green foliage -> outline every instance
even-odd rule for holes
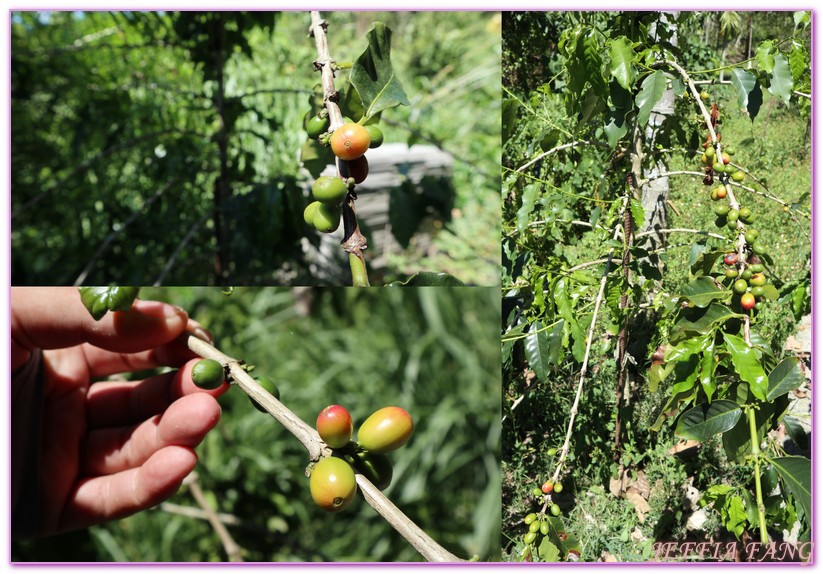
[[[321,280],[305,259],[303,210],[308,202],[308,178],[298,159],[307,137],[301,125],[319,78],[310,63],[317,57],[315,45],[306,35],[308,12],[14,12],[12,19],[12,220],[12,269],[15,284],[215,284],[316,284]],[[458,162],[452,175],[441,177],[439,211],[409,211],[405,224],[426,239],[427,249],[412,243],[401,260],[387,260],[388,267],[369,269],[377,276],[404,276],[417,271],[448,272],[472,284],[496,283],[497,173],[488,167],[499,164],[499,126],[491,112],[499,103],[499,43],[477,42],[478,34],[493,37],[485,13],[457,14],[455,20],[426,13],[323,13],[329,24],[329,42],[335,61],[354,61],[359,54],[373,54],[393,29],[392,78],[387,84],[369,80],[367,100],[375,107],[408,100],[401,83],[415,101],[415,110],[384,110],[380,123],[388,142],[428,142],[451,153]],[[304,150],[307,169],[327,165],[327,148]],[[357,94],[341,72],[338,87],[353,111]],[[369,25],[378,19],[385,23],[372,33],[377,43],[370,48],[363,36]],[[384,53],[370,61],[387,71]],[[381,253],[385,246],[373,244],[369,253]],[[355,65],[356,78],[367,69]]]
[[[504,526],[506,559],[521,560],[523,490],[554,470],[559,462],[543,455],[545,448],[559,447],[575,404],[569,456],[560,471],[575,477],[575,503],[597,517],[588,501],[598,501],[618,471],[648,473],[670,463],[677,487],[651,505],[661,521],[653,533],[631,517],[606,519],[602,539],[571,508],[569,530],[594,541],[592,547],[583,543],[581,560],[597,560],[606,552],[622,557],[650,555],[630,541],[631,523],[654,541],[685,537],[688,514],[678,511],[685,476],[700,490],[718,482],[733,486],[747,515],[729,511],[719,519],[734,534],[745,528],[764,531],[753,495],[756,483],[769,461],[755,445],[785,419],[789,389],[803,381],[793,362],[784,363],[782,344],[806,306],[809,253],[809,170],[806,103],[796,87],[804,81],[802,66],[792,69],[791,58],[802,61],[809,34],[787,14],[771,20],[766,33],[764,15],[678,12],[561,12],[544,14],[510,14],[504,22],[504,60],[513,72],[504,85],[503,208]],[[724,222],[718,233],[710,225],[716,204],[708,201],[702,168],[695,168],[706,133],[705,122],[674,63],[683,68],[693,81],[715,81],[721,71],[733,84],[706,88],[707,106],[718,104],[724,145],[734,144],[738,151],[731,163],[748,171],[742,186],[731,187],[739,204],[751,210],[761,234],[757,244],[783,243],[762,257],[770,283],[762,288],[765,308],[745,313],[721,262],[744,235]],[[670,233],[655,234],[657,223],[649,227],[647,205],[645,177],[671,171],[665,223]],[[665,455],[675,434],[702,441],[703,467]],[[723,43],[751,23],[760,63],[724,49]],[[541,54],[542,74],[522,73],[529,54]],[[662,118],[651,113],[669,92],[675,112]],[[794,515],[765,511],[768,526],[778,528]],[[616,351],[621,330],[626,329],[625,365]],[[622,239],[633,223],[636,242],[629,248]],[[785,508],[793,507],[795,494],[784,497]],[[798,174],[799,184],[790,183],[789,173]],[[779,453],[781,448],[771,443],[768,452]],[[739,221],[750,229],[752,216]],[[625,184],[636,179],[639,192]],[[578,405],[575,388],[582,379]],[[615,383],[622,370],[622,388]]]
[[[141,289],[141,298],[164,300],[181,306],[216,336],[216,346],[232,356],[255,364],[254,374],[271,378],[279,387],[282,402],[312,426],[319,412],[331,402],[347,406],[357,426],[379,407],[401,405],[414,417],[415,433],[404,447],[390,454],[394,478],[384,494],[440,544],[464,559],[478,554],[484,561],[500,559],[500,385],[497,331],[500,319],[495,290],[474,288],[289,290],[236,287],[230,297],[213,288]],[[241,391],[232,387],[221,399],[222,421],[197,449],[199,481],[215,511],[235,517],[226,527],[244,551],[246,561],[419,561],[422,557],[359,496],[345,511],[331,516],[313,504],[305,471],[308,460],[302,445],[270,417],[255,410]],[[95,550],[80,556],[66,552],[63,559],[90,561],[226,561],[220,540],[207,522],[162,507],[90,529]],[[51,539],[15,548],[15,559],[36,560],[50,550]],[[170,502],[188,507],[197,506],[184,486]]]

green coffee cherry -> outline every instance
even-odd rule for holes
[[[540,526],[540,522],[534,521],[536,522],[532,522],[529,526],[529,532],[535,532],[539,531]]]
[[[560,507],[556,504],[552,504],[550,511],[553,516],[559,516],[561,512],[561,511]]]
[[[378,127],[374,125],[367,125],[366,128],[369,133],[370,139],[370,143],[369,148],[373,149],[381,146],[382,145],[384,138],[382,131]]]
[[[733,289],[735,293],[741,294],[746,292],[748,285],[747,281],[743,279],[738,279],[733,285]]]
[[[328,117],[322,117],[319,115],[315,115],[306,123],[306,128],[309,138],[316,139],[328,130],[329,126],[329,121]]]
[[[354,465],[356,470],[367,478],[381,491],[386,489],[391,483],[393,476],[393,467],[391,461],[387,455],[368,452],[360,451],[354,455]]]
[[[348,194],[348,188],[340,178],[331,176],[321,176],[312,184],[312,194],[316,200],[326,204],[335,205],[341,204]]]
[[[729,212],[729,206],[725,205],[720,205],[716,206],[714,211],[717,216],[726,216]]]
[[[191,374],[192,380],[198,387],[211,390],[219,387],[225,382],[225,373],[223,367],[218,361],[211,359],[204,359],[197,362],[192,368]]]
[[[270,379],[266,377],[258,377],[260,378],[255,378],[256,382],[265,390],[279,400],[280,398],[280,393],[275,383]],[[249,395],[249,400],[255,408],[261,412],[267,413],[267,411],[256,401]]]
[[[537,519],[537,515],[534,513],[530,513],[530,514],[526,516],[524,520],[525,524],[529,525],[533,523]]]
[[[314,214],[313,225],[318,231],[325,233],[331,233],[337,230],[340,224],[342,213],[339,206],[318,202],[318,206]]]
[[[533,543],[535,540],[537,536],[537,532],[529,532],[524,535],[524,543],[528,545]]]

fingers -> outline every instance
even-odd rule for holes
[[[110,520],[124,517],[155,506],[175,493],[184,479],[195,467],[198,458],[191,448],[180,446],[168,446],[153,453],[141,466],[106,476],[102,476],[81,480],[67,505],[59,526],[59,530],[82,528]]]
[[[195,393],[175,401],[162,415],[158,415],[134,427],[122,427],[102,429],[91,431],[86,439],[84,455],[81,464],[81,476],[111,475],[139,467],[145,463],[157,452],[169,446],[195,447],[220,419],[220,408],[216,400],[206,393]]]
[[[185,330],[187,323],[187,314],[175,306],[153,301],[135,301],[132,311],[108,313],[99,321],[94,320],[81,302],[79,291],[75,288],[59,288],[12,288],[11,300],[12,368],[16,368],[26,360],[30,351],[36,348],[49,349],[70,347],[87,342],[107,350],[123,353],[141,352],[170,342]]]
[[[179,370],[151,377],[141,381],[123,382],[103,382],[92,384],[86,398],[86,410],[89,429],[95,429],[135,425],[163,412],[177,399],[195,393],[202,393],[216,398],[228,390],[229,385],[225,384],[217,389],[209,390],[200,389],[191,381],[191,369],[197,360],[190,360]]]

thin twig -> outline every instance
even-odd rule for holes
[[[540,160],[546,157],[564,149],[581,145],[592,145],[604,147],[608,147],[608,143],[589,140],[582,140],[560,145],[540,154],[525,164],[514,170],[516,172],[521,172]]]
[[[557,481],[563,468],[568,453],[575,420],[586,377],[593,337],[599,311],[603,298],[608,277],[610,270],[610,264],[607,263],[600,284],[586,342],[586,347],[577,388],[574,401],[570,411],[570,417],[566,432],[564,443],[560,451],[560,455],[553,474],[552,483]],[[617,225],[613,235],[614,241],[618,238],[622,225]],[[628,210],[628,197],[623,208]],[[608,262],[610,262],[613,253],[613,249],[609,255]]]
[[[190,334],[187,340],[188,347],[199,356],[216,360],[228,369],[233,384],[242,390],[261,406],[300,441],[308,452],[310,461],[315,462],[332,454],[332,450],[322,440],[316,430],[301,419],[287,407],[264,389],[248,374],[241,362],[225,354],[209,343]],[[447,551],[428,536],[363,475],[357,473],[356,481],[366,501],[373,508],[427,560],[441,562],[462,562],[462,560]]]
[[[185,481],[197,503],[201,508],[205,514],[207,519],[218,536],[222,544],[230,562],[243,562],[242,551],[241,547],[237,544],[208,502],[199,484],[197,472],[191,472]]]
[[[167,502],[163,502],[158,507],[161,511],[182,516],[187,518],[191,518],[203,520],[208,520],[207,512],[199,508]],[[238,517],[228,513],[221,512],[219,513],[215,512],[214,514],[221,523],[233,526],[243,526],[242,522]]]

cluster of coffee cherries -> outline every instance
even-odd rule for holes
[[[561,513],[559,505],[552,500],[552,495],[561,493],[563,489],[562,482],[547,479],[540,487],[534,487],[531,494],[543,505],[538,513],[529,513],[524,519],[524,523],[528,526],[528,530],[522,538],[525,545],[524,553],[528,555],[534,547],[539,546],[539,536],[548,536],[552,528],[549,515],[553,517],[559,517]],[[558,451],[555,447],[548,450],[549,457],[554,457]],[[557,535],[561,541],[566,539],[567,535],[563,532],[558,532]]]
[[[366,151],[380,146],[383,141],[382,131],[375,125],[363,125],[346,119],[344,124],[332,132],[329,131],[329,117],[325,108],[306,122],[306,130],[310,139],[317,139],[324,145],[330,145],[332,151],[338,160],[339,176],[321,176],[312,184],[312,195],[314,199],[304,210],[304,219],[307,225],[325,233],[332,233],[339,228],[342,213],[341,206],[355,186],[365,180],[369,172],[369,166],[365,155]]]
[[[354,472],[362,474],[380,490],[384,490],[390,485],[393,474],[392,464],[386,454],[406,444],[412,435],[414,427],[413,420],[407,411],[397,406],[384,407],[370,415],[357,430],[357,441],[352,441],[353,422],[348,410],[338,405],[330,405],[323,409],[317,417],[316,427],[321,439],[333,450],[333,455],[322,459],[314,465],[310,478],[310,492],[315,503],[326,511],[338,512],[346,508],[355,498],[357,487]]]

